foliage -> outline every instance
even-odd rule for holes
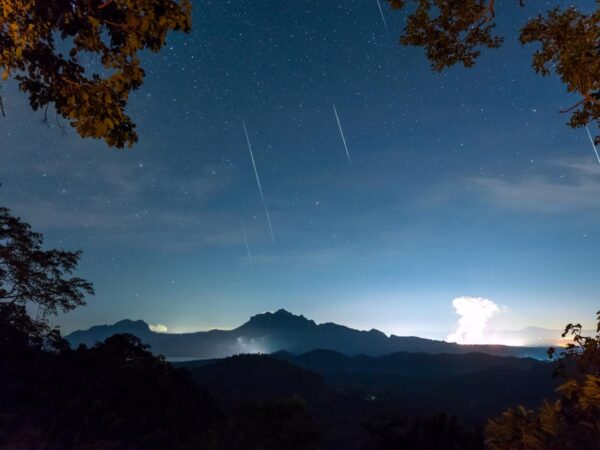
[[[580,127],[595,121],[600,124],[600,0],[596,0],[599,8],[587,15],[571,6],[564,10],[556,8],[529,20],[521,30],[520,39],[522,44],[537,43],[541,46],[533,55],[533,67],[540,75],[549,75],[554,71],[566,86],[568,91],[579,95],[582,100],[562,112],[572,112],[569,124],[573,127]],[[400,41],[403,45],[423,47],[433,69],[439,71],[458,63],[471,68],[481,53],[482,48],[496,49],[502,44],[503,38],[495,34],[495,0],[387,0],[394,9],[402,9],[414,4]],[[600,145],[600,136],[596,136],[595,142]],[[519,0],[519,5],[524,6],[524,0]]]
[[[561,369],[558,373],[566,375],[568,367],[574,365],[577,370],[557,390],[560,399],[552,402],[547,401],[536,411],[529,410],[522,406],[505,411],[501,416],[489,421],[486,430],[486,442],[491,450],[513,449],[518,450],[559,450],[581,448],[593,450],[600,448],[600,372],[600,312],[598,312],[597,334],[593,337],[581,336],[581,324],[568,324],[562,337],[571,334],[574,339],[560,355]],[[553,357],[556,351],[550,348],[549,353]]]
[[[573,111],[569,124],[573,127],[581,127],[593,121],[600,122],[600,1],[598,1],[599,9],[589,15],[584,14],[572,8],[562,11],[557,8],[548,12],[546,17],[540,15],[536,18],[529,21],[522,30],[520,39],[523,44],[535,42],[541,44],[541,49],[535,52],[533,59],[533,66],[537,73],[548,76],[553,69],[566,85],[568,91],[578,94],[582,97],[580,101],[564,112]],[[596,144],[600,144],[600,136],[596,136],[595,140]]]
[[[287,398],[258,402],[246,402],[237,407],[232,416],[225,447],[230,450],[309,450],[317,447],[321,437],[318,427],[308,412],[307,405],[300,397],[294,396]]]
[[[476,432],[463,427],[455,417],[443,414],[417,419],[410,420],[400,415],[390,413],[383,416],[380,420],[366,424],[366,428],[372,440],[369,450],[389,450],[400,449],[423,450],[483,450],[483,440],[480,434]]]
[[[480,53],[479,47],[498,48],[503,39],[493,34],[495,26],[493,22],[494,14],[493,7],[487,7],[479,0],[439,0],[434,2],[426,1],[415,1],[417,9],[408,17],[406,27],[400,41],[403,45],[424,47],[428,58],[434,70],[439,71],[460,62],[466,67],[472,67]],[[388,0],[393,8],[398,9],[406,7],[410,0]]]
[[[568,324],[562,334],[563,338],[567,336],[572,336],[573,342],[569,343],[563,351],[557,352],[555,348],[549,348],[548,353],[550,358],[556,357],[558,353],[559,363],[557,373],[566,377],[568,366],[574,363],[577,370],[583,375],[591,375],[600,377],[600,311],[598,311],[597,316],[596,336],[582,336],[582,324]]]
[[[127,334],[117,334],[90,348],[82,345],[74,350],[65,345],[51,351],[42,345],[25,345],[22,337],[0,340],[0,413],[0,449],[43,448],[48,450],[89,448],[98,449],[251,450],[314,449],[321,437],[304,401],[297,397],[240,403],[230,411],[225,411],[216,400],[194,381],[187,369],[176,369],[161,357],[154,356],[137,337]],[[13,336],[25,333],[16,329]]]
[[[49,352],[40,347],[36,348],[28,347],[0,361],[0,396],[3,400],[0,404],[0,448],[31,448],[60,449],[77,448],[110,449],[215,449],[223,419],[218,406],[193,381],[185,370],[175,369],[163,359],[152,355],[144,344],[132,335],[115,335],[89,349],[83,346],[75,350],[65,347],[58,351]],[[5,342],[0,345],[0,352],[6,349]]]
[[[61,250],[42,250],[43,236],[31,230],[30,226],[17,217],[13,216],[7,208],[0,207],[0,317],[4,323],[25,331],[29,339],[40,338],[51,332],[47,322],[47,316],[71,310],[78,306],[85,304],[85,294],[93,294],[92,284],[79,277],[66,277],[76,268],[82,252],[72,252]],[[37,319],[32,319],[26,311],[33,306]]]
[[[82,137],[103,138],[108,145],[120,148],[133,145],[138,139],[133,121],[125,112],[130,92],[140,87],[144,77],[138,54],[145,48],[157,53],[165,43],[167,33],[171,30],[189,31],[191,26],[191,3],[187,0],[178,3],[174,0],[55,0],[0,0],[0,65],[3,79],[13,76],[19,83],[20,90],[28,94],[31,106],[35,111],[53,104],[59,115],[67,119]],[[92,58],[96,60],[95,64],[85,63]]]

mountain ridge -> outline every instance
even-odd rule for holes
[[[509,405],[519,404],[532,405],[538,404],[545,398],[553,398],[558,380],[552,376],[554,365],[530,358],[500,357],[482,353],[448,354],[435,354],[401,352],[375,357],[365,355],[349,356],[330,350],[314,350],[306,353],[297,355],[282,351],[267,355],[241,355],[220,359],[175,363],[176,367],[189,370],[197,382],[215,391],[219,397],[229,403],[239,400],[253,400],[281,395],[286,396],[298,394],[318,411],[326,412],[331,409],[330,403],[338,405],[334,409],[356,408],[352,416],[359,419],[354,425],[358,427],[367,417],[362,415],[369,407],[401,405],[404,415],[425,415],[437,411],[448,411],[474,426],[483,426],[488,418],[498,415]]]
[[[177,334],[152,331],[147,323],[141,320],[124,319],[112,325],[97,325],[85,330],[78,330],[65,337],[72,346],[83,344],[90,346],[105,339],[113,334],[126,333],[134,334],[151,347],[152,351],[170,358],[181,358],[200,359],[221,358],[242,353],[273,353],[284,350],[294,354],[300,354],[319,349],[336,351],[351,356],[362,354],[373,356],[378,356],[403,351],[416,353],[420,352],[433,354],[481,352],[499,356],[532,356],[540,359],[544,357],[546,349],[535,347],[513,347],[498,345],[464,345],[414,336],[404,336],[388,335],[378,330],[358,330],[331,322],[320,324],[301,315],[296,315],[284,309],[280,309],[274,312],[267,312],[254,315],[245,323],[231,330],[212,330]]]

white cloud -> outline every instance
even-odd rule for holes
[[[491,343],[489,338],[486,335],[486,329],[488,320],[502,309],[494,302],[486,298],[463,296],[454,299],[452,303],[457,313],[460,317],[458,323],[457,330],[445,339],[449,342],[455,342],[461,344],[482,344]]]
[[[168,332],[168,327],[165,325],[157,323],[158,324],[149,324],[149,329],[153,332],[160,333],[164,333]]]

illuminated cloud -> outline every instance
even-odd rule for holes
[[[482,344],[491,343],[489,337],[487,340],[485,334],[487,323],[490,318],[501,310],[499,306],[491,300],[485,298],[462,296],[454,299],[452,303],[459,317],[457,330],[445,339],[449,342],[455,342],[461,344]]]
[[[154,332],[159,333],[164,333],[168,332],[168,329],[166,325],[160,324],[149,324],[149,329]]]

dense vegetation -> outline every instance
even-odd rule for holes
[[[28,95],[33,110],[44,109],[47,121],[47,108],[52,105],[59,116],[68,120],[82,137],[101,138],[110,146],[118,147],[131,146],[137,141],[136,125],[125,111],[130,93],[142,85],[145,74],[140,62],[140,53],[146,49],[157,53],[163,46],[170,30],[190,31],[191,25],[191,3],[187,0],[178,1],[172,0],[52,0],[0,0],[0,67],[3,81],[12,76],[19,82],[19,88]],[[0,111],[5,113],[0,97]]]
[[[597,327],[595,336],[583,336],[581,324],[568,324],[562,337],[570,334],[574,339],[560,355],[560,364],[557,369],[557,374],[567,379],[558,388],[559,398],[555,401],[547,401],[535,411],[529,410],[522,406],[505,411],[501,416],[489,422],[486,430],[488,447],[492,450],[512,449],[519,450],[558,450],[574,448],[584,448],[592,450],[600,449],[600,310],[597,314]],[[555,349],[549,349],[551,357],[556,353]]]
[[[185,371],[174,369],[162,359],[153,356],[138,339],[128,335],[117,335],[90,349],[84,347],[72,350],[58,342],[47,348],[29,345],[21,332],[3,318],[0,330],[0,353],[4,356],[0,361],[0,442],[1,448],[36,448],[57,449],[80,448],[128,448],[137,449],[188,448],[215,448],[217,433],[222,423],[219,409],[203,391],[193,382]]]

